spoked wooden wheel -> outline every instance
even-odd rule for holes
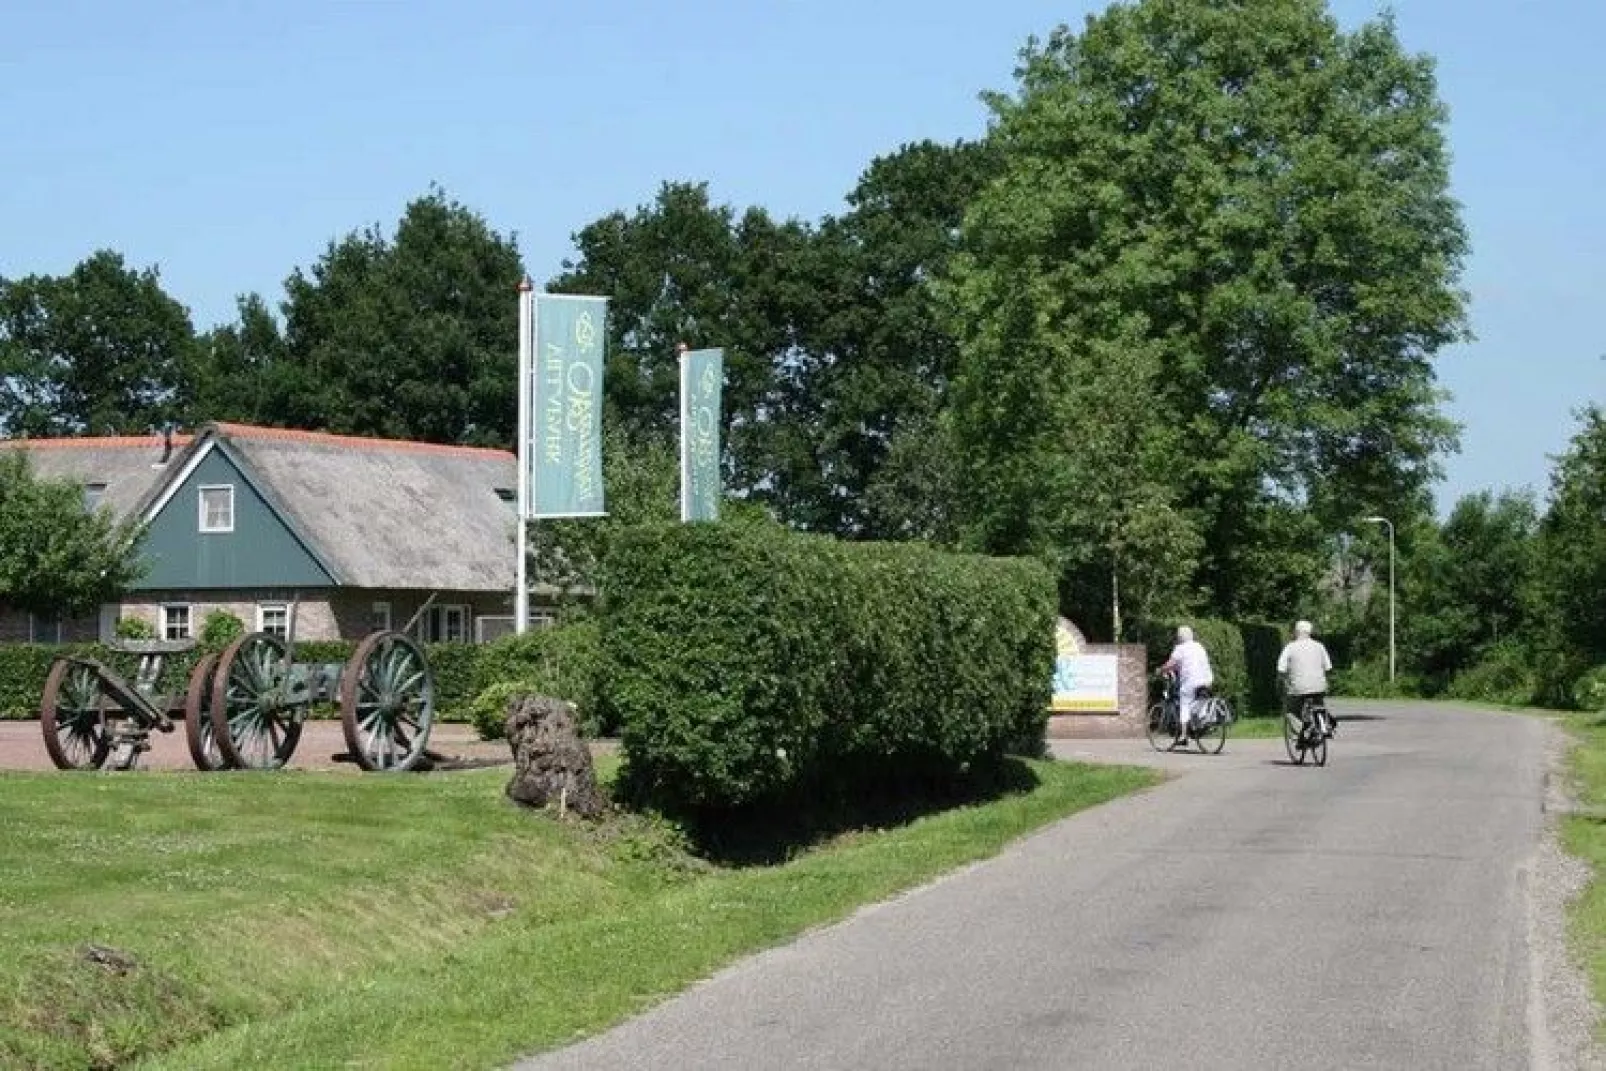
[[[284,766],[296,748],[311,701],[304,690],[293,690],[284,641],[268,633],[251,633],[238,639],[222,652],[213,678],[211,716],[215,738],[220,754],[230,766],[243,769],[275,769]]]
[[[59,769],[98,769],[105,763],[110,748],[108,713],[114,708],[113,701],[103,691],[98,673],[91,667],[67,658],[58,658],[52,664],[41,699],[40,720],[47,753]]]
[[[219,747],[211,713],[213,697],[214,672],[219,662],[219,655],[209,653],[199,661],[191,672],[186,693],[185,712],[185,733],[190,755],[197,769],[208,771],[230,768],[230,763]]]
[[[373,634],[364,639],[342,671],[340,688],[343,732],[349,751],[363,770],[400,771],[411,769],[423,758],[434,719],[434,682],[422,649],[402,632],[387,631]]]

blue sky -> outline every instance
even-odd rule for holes
[[[406,202],[437,182],[503,232],[513,232],[538,282],[558,272],[575,231],[602,214],[646,203],[665,179],[707,180],[716,199],[812,220],[837,209],[867,162],[907,141],[978,136],[986,125],[978,91],[1009,88],[1016,53],[1025,39],[1104,5],[1040,0],[676,0],[321,2],[314,0],[148,0],[136,4],[65,0],[12,0],[0,12],[0,276],[65,272],[96,248],[114,248],[139,267],[154,265],[201,329],[232,318],[235,295],[256,290],[276,302],[291,268],[312,264],[330,240],[367,224],[392,225]],[[1565,447],[1577,405],[1604,399],[1606,235],[1598,194],[1606,185],[1606,104],[1595,69],[1606,13],[1600,0],[1399,0],[1394,9],[1406,47],[1437,57],[1455,157],[1453,180],[1474,244],[1466,276],[1477,341],[1448,352],[1439,365],[1452,416],[1464,425],[1461,453],[1447,459],[1441,502],[1479,488],[1545,487],[1549,455]],[[1376,2],[1333,0],[1332,10],[1346,27],[1377,13]]]

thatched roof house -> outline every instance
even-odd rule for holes
[[[250,628],[280,629],[294,601],[298,638],[354,638],[375,627],[402,627],[432,594],[436,599],[416,625],[422,639],[483,639],[510,630],[514,561],[516,457],[507,451],[376,439],[221,423],[208,425],[193,435],[9,441],[0,446],[27,450],[36,474],[82,482],[89,500],[144,523],[147,572],[121,606],[104,608],[97,631],[106,632],[119,616],[144,617],[165,636],[194,635],[211,609],[232,611]]]

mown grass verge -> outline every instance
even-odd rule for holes
[[[1280,739],[1283,734],[1281,716],[1271,717],[1256,716],[1243,718],[1233,722],[1229,729],[1229,746],[1232,739]]]
[[[1606,873],[1606,715],[1574,713],[1556,716],[1573,737],[1574,745],[1569,757],[1570,787],[1577,813],[1563,818],[1560,829],[1564,849],[1590,866],[1592,878],[1570,910],[1570,928],[1575,947],[1587,972],[1597,1003],[1606,998],[1606,882],[1601,879]]]
[[[0,1020],[0,1066],[8,1068],[485,1068],[601,1030],[727,963],[979,858],[1060,817],[1153,782],[1149,771],[1036,761],[1022,764],[1012,782],[1031,787],[877,828],[848,828],[773,865],[721,866],[687,854],[668,826],[628,815],[592,828],[522,812],[501,798],[507,770],[399,778],[311,773],[256,775],[145,774],[130,776],[19,774],[0,776]]]

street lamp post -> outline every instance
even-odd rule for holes
[[[1387,528],[1389,543],[1389,679],[1391,684],[1395,682],[1396,670],[1396,641],[1395,637],[1396,619],[1395,575],[1395,533],[1394,526],[1390,520],[1384,517],[1375,515],[1364,518],[1365,522],[1382,524]]]

